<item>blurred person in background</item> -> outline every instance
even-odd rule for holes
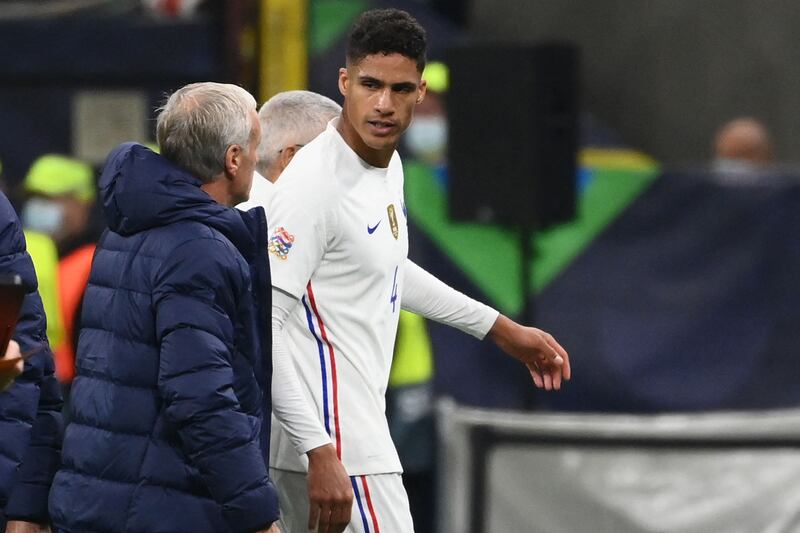
[[[46,317],[37,290],[37,278],[31,258],[26,250],[26,242],[18,217],[5,195],[0,193],[0,273],[20,275],[26,292],[13,335],[17,347],[11,346],[9,356],[22,352],[30,355],[25,361],[20,375],[0,395],[0,530],[12,533],[49,531],[48,496],[52,480],[59,463],[62,433],[61,396],[54,372],[53,356],[49,348],[46,332]]]
[[[323,131],[330,120],[339,115],[341,107],[331,99],[313,92],[302,90],[293,90],[276,94],[263,104],[258,113],[262,131],[262,140],[258,151],[259,159],[254,177],[249,200],[236,208],[246,210],[259,205],[267,210],[275,182],[300,148],[304,146]]]
[[[765,125],[757,119],[750,117],[740,117],[725,123],[717,132],[714,141],[714,169],[721,172],[749,172],[762,170],[774,164],[774,151],[772,139]]]
[[[333,524],[349,523],[346,532],[413,531],[414,527],[401,477],[402,467],[391,438],[385,414],[385,393],[393,355],[400,307],[458,328],[481,339],[488,336],[508,354],[525,364],[537,387],[557,390],[570,375],[569,356],[552,336],[543,331],[521,325],[442,283],[407,259],[408,237],[404,208],[402,164],[395,148],[412,119],[415,106],[424,100],[426,85],[421,76],[425,65],[426,31],[405,11],[387,9],[362,12],[350,30],[345,67],[339,70],[338,86],[344,98],[342,114],[325,131],[297,153],[282,175],[271,201],[269,250],[272,279],[273,356],[276,361],[289,353],[301,379],[302,389],[292,393],[299,403],[312,399],[315,418],[276,426],[271,451],[271,466],[281,499],[281,525],[287,532],[314,529],[320,516],[328,516]],[[323,466],[312,456],[306,462],[303,452],[318,445]],[[323,495],[314,490],[319,475],[329,478]]]
[[[79,320],[83,298],[96,245],[96,236],[90,223],[91,215],[96,196],[94,172],[91,166],[77,159],[49,153],[41,157],[33,163],[23,183],[24,190],[28,197],[23,208],[22,216],[27,232],[33,231],[49,236],[54,240],[58,250],[56,277],[52,282],[52,251],[41,241],[41,237],[37,238],[37,251],[33,256],[44,287],[48,287],[45,305],[53,323],[52,342],[56,359],[56,374],[63,388],[68,403],[69,387],[74,376],[75,349],[79,333]],[[53,299],[58,305],[58,313],[50,312],[49,294],[51,285],[58,293]]]
[[[444,98],[449,82],[449,75],[447,66],[441,62],[432,62],[426,66],[423,77],[428,83],[425,97],[415,109],[414,119],[403,137],[403,142],[409,155],[404,162],[404,169],[419,162],[437,174],[438,179],[443,185],[447,184],[446,171],[447,173],[446,157],[448,137],[448,127],[447,112]]]
[[[96,196],[94,173],[90,165],[74,158],[53,154],[48,154],[40,157],[32,164],[22,184],[27,199],[22,210],[22,217],[25,227],[50,235],[56,243],[60,257],[64,257],[82,245],[89,243],[91,239],[87,234],[91,212]]]
[[[262,325],[269,319],[269,273],[266,252],[266,222],[261,208],[245,213],[231,208],[249,196],[261,133],[254,98],[242,88],[230,84],[198,83],[183,87],[171,95],[156,119],[160,155],[138,144],[125,143],[110,153],[100,183],[108,227],[98,244],[84,303],[84,331],[79,342],[72,401],[61,467],[53,483],[49,505],[55,526],[66,531],[162,531],[195,533],[277,531],[278,499],[267,472],[271,403],[269,338]]]

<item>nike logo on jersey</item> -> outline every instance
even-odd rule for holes
[[[378,227],[381,221],[380,219],[374,226],[367,226],[367,230],[370,235],[374,233]]]

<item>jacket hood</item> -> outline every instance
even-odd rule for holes
[[[106,221],[111,230],[122,235],[130,235],[149,229],[183,221],[198,221],[221,232],[248,258],[255,250],[255,242],[239,211],[218,203],[200,188],[202,181],[144,146],[134,143],[124,143],[113,150],[109,155],[100,178],[99,185]]]

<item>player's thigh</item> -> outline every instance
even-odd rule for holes
[[[354,491],[353,516],[347,533],[410,533],[414,531],[408,499],[402,481],[401,474],[378,474],[380,475],[352,476],[351,481]]]

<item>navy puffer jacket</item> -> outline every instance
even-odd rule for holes
[[[266,221],[260,208],[245,214],[217,203],[200,188],[201,181],[141,145],[123,144],[110,154],[99,183],[108,227],[98,244],[83,305],[72,395],[71,421],[66,430],[61,470],[55,475],[49,507],[56,527],[66,532],[245,532],[264,528],[278,518],[277,494],[267,474],[271,368],[267,322],[269,308],[269,278],[266,253]]]
[[[13,519],[39,523],[48,523],[47,502],[51,482],[58,465],[62,431],[62,402],[58,383],[54,375],[54,365],[52,353],[47,346],[45,317],[41,301],[37,291],[37,280],[31,259],[26,251],[24,238],[17,215],[5,196],[0,192],[0,272],[20,274],[27,291],[13,337],[19,343],[23,353],[41,347],[45,347],[26,361],[24,371],[7,391],[0,394],[0,531],[4,531],[7,520]]]

